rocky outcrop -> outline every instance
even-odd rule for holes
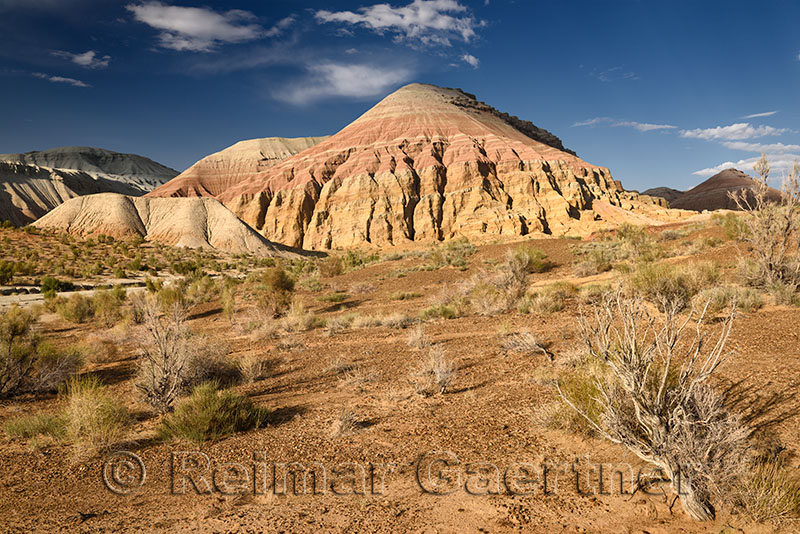
[[[265,256],[297,257],[296,253],[287,247],[270,242],[245,224],[214,198],[145,198],[106,193],[78,197],[69,200],[34,223],[37,228],[68,233],[80,237],[103,234],[122,239],[138,237],[168,245],[193,248],[210,248],[233,253],[249,253]]]
[[[757,188],[757,182],[747,174],[731,167],[721,172],[682,194],[669,204],[675,208],[696,211],[726,209],[737,210],[738,206],[734,200],[730,198],[731,193]],[[771,200],[776,201],[780,199],[780,191],[770,188],[768,195]]]
[[[221,193],[219,197],[232,211],[271,240],[306,249],[325,249],[367,245],[381,246],[425,243],[465,236],[472,239],[518,236],[533,233],[591,232],[604,222],[602,215],[591,209],[597,199],[628,211],[642,210],[670,217],[664,200],[625,192],[605,168],[591,165],[564,149],[561,141],[547,131],[497,112],[463,91],[413,83],[396,91],[334,136]]]
[[[684,192],[682,191],[667,187],[657,187],[655,188],[648,189],[642,192],[643,195],[647,195],[653,197],[657,197],[665,199],[667,202],[671,203],[673,202],[682,196]]]
[[[276,137],[241,141],[219,152],[210,155],[200,160],[175,178],[148,194],[151,197],[171,197],[216,196],[231,187],[249,179],[290,157],[316,145],[327,137],[280,138]]]
[[[0,161],[31,165],[62,170],[74,170],[81,171],[96,178],[101,178],[127,184],[141,195],[150,191],[177,176],[178,172],[145,157],[133,154],[124,154],[94,147],[61,147],[53,149],[16,154],[0,154]]]
[[[130,195],[142,195],[142,190],[124,181],[119,181],[99,175],[80,171],[57,169],[0,161],[0,220],[7,220],[18,227],[31,223],[65,201],[77,196],[103,192],[114,192]]]

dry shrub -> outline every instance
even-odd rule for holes
[[[693,262],[680,267],[672,264],[662,263],[638,263],[626,280],[627,286],[633,294],[638,295],[654,303],[664,303],[677,306],[680,310],[688,305],[692,297],[702,290],[716,285],[719,281],[719,270],[714,262]]]
[[[119,353],[116,341],[107,335],[91,334],[86,339],[84,345],[87,356],[87,360],[92,363],[101,364],[115,361],[119,358]]]
[[[737,308],[746,312],[753,312],[759,309],[763,306],[763,300],[761,294],[757,291],[751,288],[745,288],[738,286],[725,285],[706,289],[697,294],[700,302],[708,305],[708,314],[713,315],[718,314],[727,308],[731,302],[735,302]]]
[[[354,433],[359,428],[360,424],[359,418],[351,408],[345,406],[333,421],[331,431],[331,435],[334,437],[342,436]]]
[[[286,332],[304,332],[317,327],[321,327],[325,325],[324,319],[315,315],[307,310],[299,299],[293,300],[286,316],[281,320],[281,325]]]
[[[76,293],[67,298],[56,298],[55,305],[56,312],[64,319],[70,322],[78,324],[87,322],[94,314],[91,299]]]
[[[218,439],[239,432],[261,427],[268,422],[270,412],[253,404],[248,398],[238,395],[228,390],[220,391],[218,384],[211,382],[196,387],[189,398],[179,403],[175,411],[164,418],[160,432],[161,436],[166,439],[178,438],[200,443],[205,441]]]
[[[784,286],[792,292],[796,292],[800,282],[800,164],[796,163],[790,173],[784,178],[779,198],[775,198],[768,184],[770,169],[766,156],[762,155],[761,159],[753,167],[759,176],[756,187],[752,189],[745,189],[732,193],[731,197],[744,214],[741,220],[746,230],[741,235],[741,239],[748,244],[753,251],[753,269],[747,273],[747,282],[751,285],[772,289]]]
[[[103,326],[110,328],[122,319],[122,306],[127,297],[124,288],[118,287],[111,290],[97,290],[92,298],[91,302],[93,313],[96,319],[100,321]]]
[[[452,240],[440,245],[437,244],[424,254],[424,258],[428,261],[427,268],[432,269],[438,269],[447,266],[453,266],[464,270],[468,265],[468,257],[472,255],[478,250],[465,238],[460,239]]]
[[[66,417],[61,413],[54,414],[40,413],[34,415],[18,417],[6,422],[3,427],[6,434],[11,438],[15,438],[26,439],[34,449],[39,448],[47,442],[56,443],[64,439],[66,435]]]
[[[37,392],[54,390],[72,374],[78,371],[83,362],[83,355],[79,349],[71,347],[59,349],[52,344],[41,340],[33,330],[35,319],[31,313],[15,305],[0,315],[0,397],[10,396],[25,392]]]
[[[419,367],[411,372],[411,379],[417,394],[427,397],[439,394],[445,394],[448,388],[455,376],[456,372],[454,364],[446,358],[443,348],[437,345],[430,347],[427,358],[424,358]]]
[[[684,317],[679,314],[680,302],[663,302],[659,313],[652,313],[640,298],[625,297],[622,292],[615,292],[595,307],[592,315],[581,319],[583,337],[593,361],[600,369],[593,382],[598,391],[590,396],[598,409],[596,416],[571,399],[564,387],[560,387],[561,397],[603,437],[626,447],[643,460],[655,465],[669,479],[687,514],[697,520],[709,520],[715,517],[712,499],[729,490],[742,471],[751,431],[741,423],[741,417],[727,408],[722,397],[710,387],[709,380],[729,356],[725,348],[732,327],[733,311],[725,317],[711,342],[706,344],[707,333],[702,329],[705,312],[692,307]]]
[[[421,350],[431,345],[427,337],[424,330],[423,326],[419,323],[414,329],[409,332],[407,339],[407,343],[409,347],[419,350]]]
[[[758,463],[751,467],[739,484],[736,496],[738,502],[754,521],[778,523],[797,519],[800,515],[800,483],[791,471],[782,461],[774,460]]]
[[[552,269],[552,264],[548,259],[547,254],[535,247],[529,244],[522,244],[507,252],[507,263],[515,262],[521,270],[527,273],[542,273]]]
[[[260,354],[250,352],[238,358],[237,363],[240,374],[246,382],[251,383],[267,378],[274,367],[275,361],[265,358]]]
[[[105,390],[95,376],[73,377],[67,384],[66,392],[67,404],[65,409],[66,423],[65,434],[72,445],[76,456],[80,458],[94,455],[107,449],[122,439],[128,419],[127,411],[117,398]]]
[[[256,308],[265,319],[272,319],[280,317],[288,311],[291,303],[291,294],[284,291],[270,289],[266,289],[257,292],[256,297]]]
[[[332,335],[343,332],[352,326],[356,316],[352,314],[346,314],[333,317],[327,321],[326,332],[327,335]]]
[[[323,260],[318,263],[318,268],[320,276],[328,278],[334,277],[340,275],[344,272],[344,266],[341,258],[334,256],[330,256],[324,260]]]
[[[536,354],[544,354],[548,359],[553,360],[553,356],[545,344],[537,340],[536,336],[527,331],[519,331],[521,332],[512,333],[506,336],[501,343],[501,347],[504,351],[517,353],[528,356],[532,356]]]

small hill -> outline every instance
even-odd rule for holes
[[[664,201],[626,191],[612,178],[608,169],[582,161],[553,134],[540,127],[497,110],[462,90],[412,83],[391,94],[339,132],[320,143],[224,190],[217,197],[233,212],[272,241],[311,250],[365,246],[405,246],[464,237],[481,240],[532,234],[589,233],[603,224],[602,215],[591,210],[596,199],[627,210],[660,210],[660,216],[670,217]]]
[[[71,198],[34,223],[37,228],[64,232],[81,237],[99,234],[104,234],[123,239],[139,236],[147,240],[168,245],[195,248],[211,248],[232,253],[251,253],[263,256],[296,256],[295,252],[286,247],[268,241],[244,223],[215,199],[207,198],[152,198],[134,197],[111,193],[104,193]]]
[[[730,197],[730,193],[747,189],[753,189],[757,185],[754,179],[745,173],[731,167],[719,173],[684,193],[669,205],[674,208],[698,211],[709,210],[729,209],[733,210],[738,209],[735,202]],[[773,200],[780,200],[780,194],[778,190],[770,188],[769,196]]]
[[[241,141],[223,150],[207,156],[176,177],[147,195],[151,197],[171,197],[216,196],[231,187],[248,179],[290,157],[316,145],[328,137],[315,137],[287,138],[271,137]]]

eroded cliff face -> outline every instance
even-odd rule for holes
[[[462,91],[413,83],[393,93],[343,130],[323,142],[227,190],[218,196],[232,211],[272,241],[307,249],[325,249],[369,245],[379,246],[406,245],[463,237],[520,236],[535,232],[557,233],[592,231],[603,216],[592,208],[595,200],[627,210],[667,211],[665,201],[625,192],[605,168],[588,164],[566,149],[554,135],[531,124],[498,112]]]

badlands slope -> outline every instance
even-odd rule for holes
[[[251,253],[263,256],[297,256],[294,252],[285,247],[270,242],[241,221],[214,198],[153,198],[133,197],[111,193],[104,193],[70,199],[34,223],[37,228],[67,232],[80,237],[99,234],[105,234],[124,239],[136,237],[169,245],[193,248],[211,248],[233,253]]]
[[[22,154],[0,154],[0,220],[8,220],[18,226],[32,222],[68,199],[78,196],[103,192],[112,192],[136,196],[142,195],[176,176],[178,172],[142,156],[118,153],[102,149],[83,147],[64,147],[49,150],[30,152]]]
[[[605,224],[602,213],[613,213],[615,221],[631,210],[639,212],[639,219],[656,222],[674,217],[663,200],[624,191],[619,183],[613,180],[608,169],[587,163],[562,146],[560,139],[528,122],[502,114],[463,91],[413,83],[394,92],[334,136],[223,191],[216,197],[270,240],[305,249],[325,249],[367,245],[382,246],[427,243],[464,236],[473,239],[520,236],[532,233],[588,233]],[[604,206],[599,212],[592,208],[597,200]]]
[[[105,192],[113,192],[130,195],[142,195],[141,189],[125,182],[74,170],[57,169],[0,161],[0,221],[7,220],[18,227],[29,224],[64,202],[76,196]]]
[[[327,137],[281,138],[276,137],[241,141],[219,152],[210,155],[202,159],[168,183],[157,188],[147,195],[153,197],[166,197],[217,196],[225,190],[266,170],[280,162],[313,146],[326,139]]]

